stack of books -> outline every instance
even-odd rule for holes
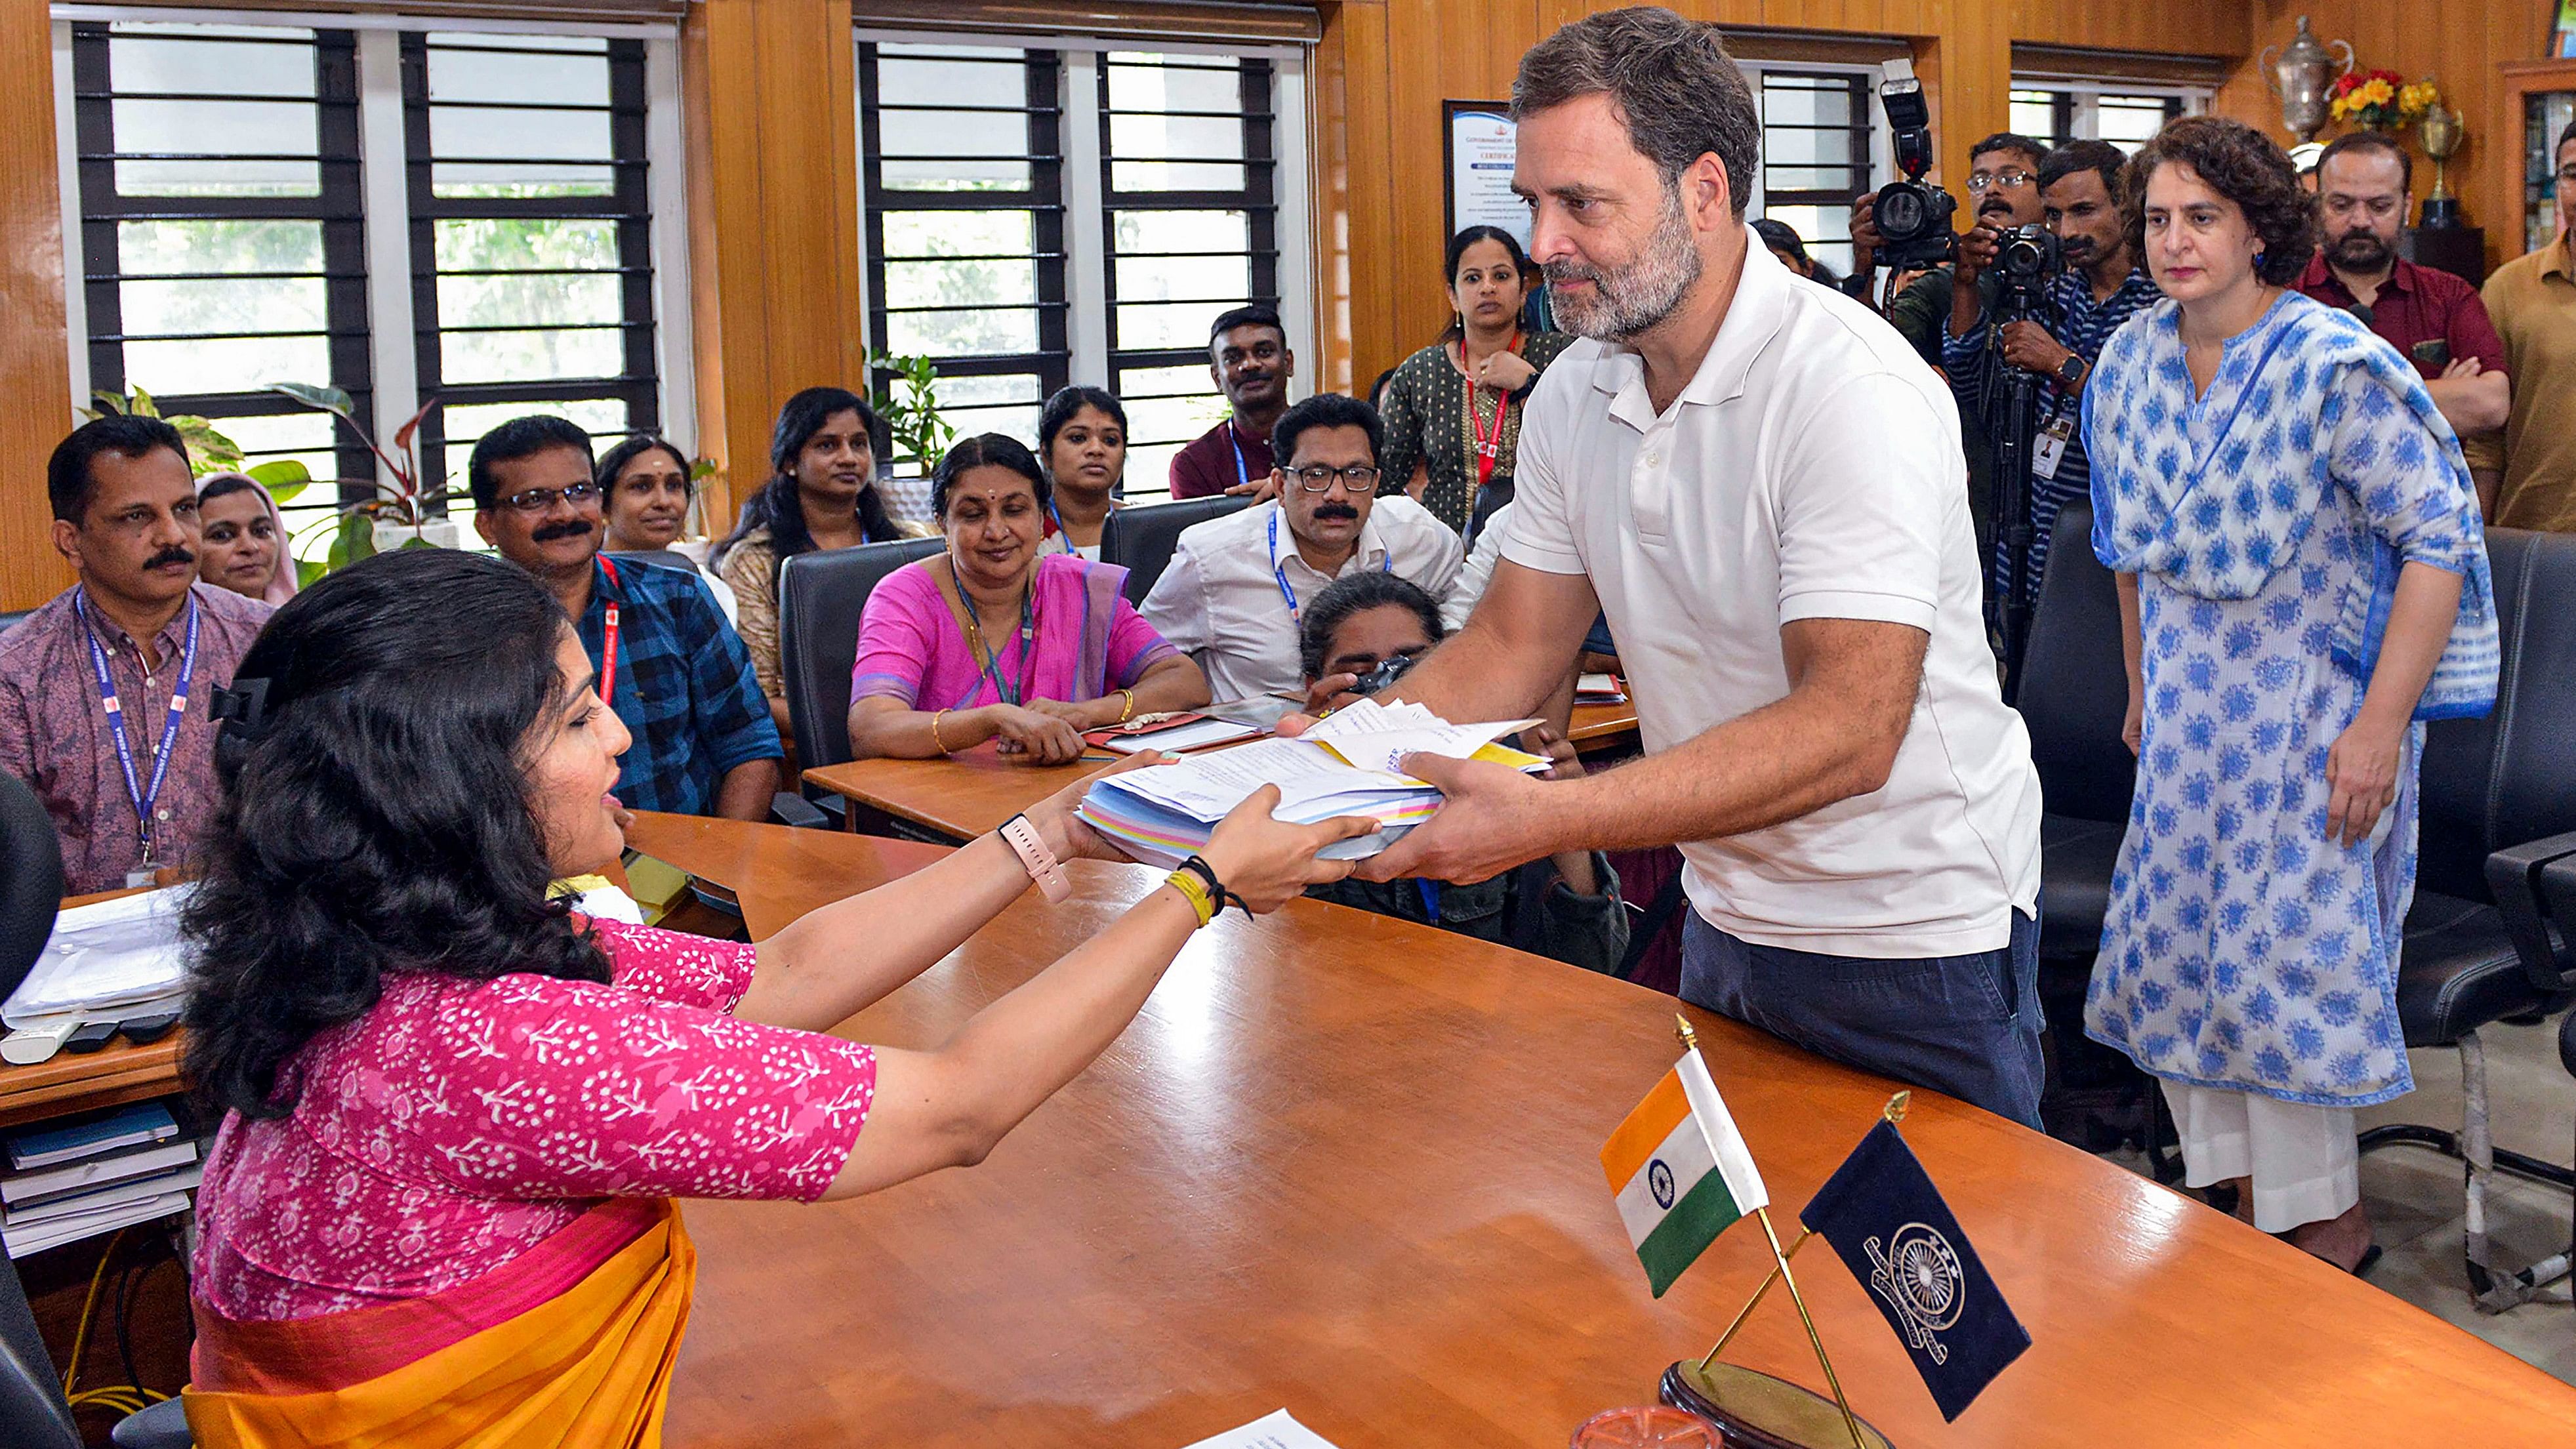
[[[116,1229],[187,1211],[202,1174],[199,1145],[165,1103],[146,1102],[43,1123],[8,1134],[0,1143],[10,1170],[0,1176],[0,1241],[12,1259]]]
[[[1496,743],[1536,720],[1451,725],[1420,706],[1363,700],[1316,724],[1299,738],[1265,740],[1100,779],[1088,790],[1078,813],[1086,822],[1139,862],[1169,868],[1201,850],[1217,822],[1265,784],[1281,787],[1274,819],[1308,824],[1345,815],[1376,820],[1378,833],[1336,843],[1320,853],[1327,859],[1357,859],[1378,853],[1438,810],[1444,799],[1436,788],[1399,770],[1402,758],[1415,752],[1484,760],[1535,773],[1549,769],[1548,759]]]

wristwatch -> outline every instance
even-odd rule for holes
[[[2066,388],[2073,389],[2079,385],[2088,367],[2081,355],[2070,351],[2069,355],[2056,369],[2055,376]]]

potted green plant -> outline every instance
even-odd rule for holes
[[[439,400],[432,398],[396,431],[390,451],[378,442],[356,418],[353,399],[340,388],[297,383],[272,383],[265,389],[339,418],[379,460],[379,475],[358,485],[371,488],[376,496],[340,505],[334,514],[308,527],[307,532],[326,526],[335,530],[325,559],[298,564],[304,582],[381,551],[398,548],[458,546],[460,536],[454,520],[431,514],[430,506],[463,495],[423,490],[416,444],[418,428]]]

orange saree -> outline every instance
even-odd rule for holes
[[[433,1298],[286,1321],[239,1321],[198,1305],[197,1381],[183,1396],[192,1438],[203,1449],[270,1449],[319,1444],[385,1449],[482,1449],[542,1445],[581,1449],[651,1449],[659,1444],[670,1375],[689,1309],[696,1258],[675,1204],[666,1198],[608,1201],[502,1270]]]

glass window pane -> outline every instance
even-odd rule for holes
[[[940,47],[924,53],[925,48],[880,45],[875,102],[882,106],[930,105],[1021,106],[1027,101],[1027,71],[1023,51],[1014,48]]]
[[[120,222],[117,229],[119,265],[128,276],[191,272],[320,272],[323,267],[322,225],[318,222],[289,220],[164,220]]]
[[[2161,97],[2129,97],[2105,95],[2097,99],[2096,128],[2099,136],[2131,152],[2161,129],[2166,120],[2167,102]]]
[[[1241,303],[1235,298],[1216,301],[1198,300],[1174,303],[1120,304],[1114,308],[1115,333],[1113,346],[1123,351],[1187,348],[1205,345],[1210,322],[1219,311]]]
[[[318,151],[317,113],[312,103],[118,99],[110,103],[112,136],[119,152],[201,156],[311,156]],[[248,196],[319,195],[321,170],[315,161],[291,160],[122,160],[116,163],[117,187],[125,195]]]
[[[1003,433],[1026,443],[1033,443],[1038,414],[1042,403],[1039,378],[1032,374],[1008,374],[995,376],[942,376],[933,384],[942,417],[963,437],[989,432]]]
[[[1214,396],[1212,376],[1207,365],[1189,365],[1120,369],[1117,395],[1129,405],[1140,399],[1173,396]]]
[[[1110,167],[1112,190],[1124,193],[1164,191],[1241,191],[1247,186],[1246,167],[1236,164],[1114,160]]]
[[[432,106],[429,113],[432,155],[443,160],[480,158],[600,160],[612,156],[610,115],[605,111],[570,111]]]
[[[885,259],[968,255],[1024,255],[1034,250],[1034,216],[1028,211],[998,210],[990,211],[888,212],[881,214]]]
[[[435,265],[441,271],[555,268],[612,268],[620,264],[615,221],[520,218],[439,219],[432,230]]]
[[[489,197],[522,197],[531,198],[605,196],[615,194],[614,173],[610,167],[557,162],[538,166],[514,166],[490,162],[437,163],[432,166],[432,194],[441,199]]]
[[[512,325],[558,327],[616,323],[623,318],[620,278],[614,275],[586,275],[539,274],[522,276],[441,276],[436,283],[440,324],[450,327]]]
[[[897,354],[934,356],[1029,353],[1037,350],[1038,318],[1035,309],[981,308],[893,314],[888,316],[886,349]]]
[[[1205,57],[1172,57],[1197,64],[1167,67],[1150,63],[1164,58],[1146,54],[1118,52],[1108,56],[1109,107],[1114,111],[1144,111],[1177,110],[1239,113],[1243,109],[1241,72],[1235,67],[1207,68]]]
[[[1211,389],[1193,396],[1170,398],[1141,398],[1122,387],[1121,396],[1129,414],[1131,447],[1160,443],[1186,442],[1208,431],[1227,415],[1228,406],[1222,397]],[[1122,378],[1134,375],[1132,370],[1121,370]],[[1136,468],[1131,461],[1130,478],[1136,477]]]
[[[265,337],[216,340],[198,339],[164,342],[132,342],[124,344],[128,389],[138,386],[157,395],[250,391],[275,381],[327,383],[331,378],[326,340],[318,336],[285,338]]]
[[[610,82],[603,41],[593,43],[604,47],[583,55],[557,52],[515,53],[485,49],[448,49],[433,45],[428,52],[429,97],[433,101],[468,101],[523,102],[538,98],[552,103],[606,106],[610,103]]]
[[[1849,125],[1852,118],[1852,91],[1847,83],[1819,81],[1801,77],[1773,75],[1764,77],[1762,99],[1765,125]]]
[[[1113,244],[1120,254],[1150,253],[1245,252],[1250,248],[1249,220],[1243,211],[1123,210],[1113,214]]]
[[[1236,118],[1121,114],[1110,117],[1109,153],[1115,158],[1136,159],[1170,158],[1192,160],[1243,158],[1244,150],[1243,123]]]
[[[124,281],[119,286],[122,330],[128,334],[251,333],[323,330],[327,326],[325,284],[320,278],[255,278],[234,280]]]
[[[478,333],[442,333],[440,344],[440,376],[445,383],[521,383],[546,380],[611,377],[624,373],[624,345],[621,331],[611,328],[594,330],[518,330]]]
[[[315,97],[316,91],[315,63],[310,31],[269,32],[286,43],[230,42],[201,35],[132,35],[121,29],[109,39],[109,66],[114,88],[121,92],[176,92],[238,97]]]
[[[971,260],[888,262],[884,270],[885,305],[896,308],[1031,305],[1037,300],[1036,264],[1026,261]]]
[[[1251,263],[1246,256],[1229,257],[1212,256],[1131,258],[1122,256],[1115,263],[1116,296],[1122,303],[1169,300],[1239,304],[1251,295]]]
[[[1851,207],[1845,205],[1831,206],[1809,205],[1765,205],[1764,217],[1786,224],[1798,233],[1812,259],[1830,265],[1839,273],[1849,273],[1853,251],[1849,241]]]

